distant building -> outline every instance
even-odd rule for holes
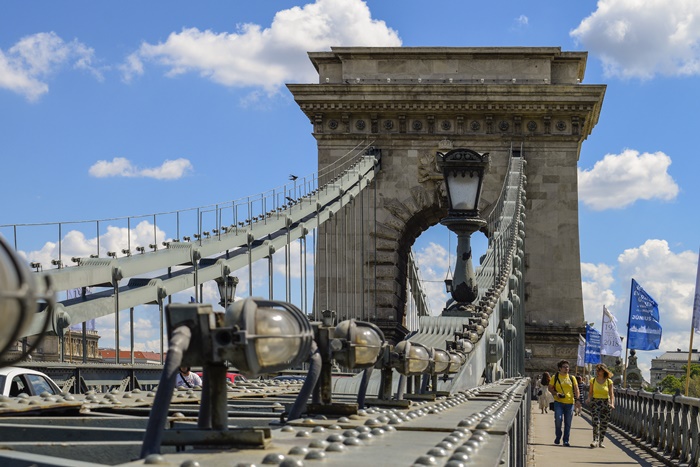
[[[83,345],[83,335],[82,331],[77,331],[67,330],[64,336],[64,362],[71,362],[76,363],[83,362],[83,354],[85,353],[87,362],[92,363],[102,361],[98,348],[98,342],[100,337],[97,331],[91,330],[86,330],[85,341],[85,349]],[[60,341],[57,335],[45,335],[31,353],[31,360],[38,361],[60,361]],[[8,349],[7,356],[8,360],[17,358],[37,342],[38,336],[28,336],[25,341],[21,340],[15,342],[14,346]]]
[[[683,351],[677,348],[677,351],[669,351],[656,358],[651,360],[651,385],[656,388],[667,375],[672,375],[679,379],[686,374],[682,367],[688,363],[688,351]],[[692,349],[691,358],[691,363],[700,364],[700,354],[697,349]]]
[[[160,364],[161,360],[160,353],[148,351],[134,351],[134,364]],[[99,349],[102,360],[106,363],[116,363],[116,349]],[[128,350],[120,350],[119,355],[119,363],[131,363],[131,352]]]

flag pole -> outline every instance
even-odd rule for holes
[[[687,367],[685,391],[685,395],[687,398],[689,391],[689,387],[692,353],[694,334],[696,330],[696,323],[700,318],[695,315],[700,314],[700,253],[699,251],[698,266],[698,270],[696,274],[696,284],[692,315],[691,320],[691,327]]]
[[[629,342],[630,322],[632,307],[632,299],[634,278],[631,279],[630,294],[629,309],[627,327],[627,332],[625,348],[626,348],[625,353],[625,357],[623,373],[623,382],[622,387],[627,389],[627,368],[628,362]]]
[[[687,370],[686,377],[685,392],[685,396],[688,397],[689,390],[690,372],[692,353],[693,340],[694,334],[694,328],[691,323],[691,331],[689,347],[688,356]]]

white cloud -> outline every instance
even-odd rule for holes
[[[529,24],[529,20],[527,16],[523,15],[520,15],[515,21],[518,26],[526,26]]]
[[[639,247],[626,250],[618,257],[620,276],[628,280],[633,278],[658,302],[663,321],[680,326],[682,330],[689,330],[692,311],[692,302],[694,295],[696,266],[699,255],[689,250],[679,253],[672,252],[665,240],[650,239]]]
[[[153,243],[159,244],[166,239],[165,232],[157,227],[154,234],[154,225],[146,220],[140,222],[131,229],[108,225],[105,230],[100,236],[100,257],[107,257],[107,251],[117,252],[118,256],[122,256],[121,250],[127,248],[130,243],[133,252],[136,246],[146,246]],[[64,235],[60,246],[61,256],[64,266],[73,266],[69,258],[74,257],[85,258],[97,253],[97,237],[87,238],[82,231],[72,230]],[[40,249],[31,251],[19,251],[18,253],[29,262],[40,262],[45,270],[51,268],[51,259],[59,259],[59,245],[55,242],[46,242]]]
[[[139,68],[141,60],[155,62],[168,68],[167,76],[173,76],[193,72],[222,85],[234,87],[262,87],[269,93],[273,93],[284,83],[289,81],[308,82],[318,79],[316,73],[306,55],[308,51],[328,50],[332,46],[401,46],[401,41],[397,33],[382,21],[373,19],[366,3],[360,0],[315,0],[317,2],[280,11],[276,14],[269,29],[250,23],[238,25],[236,32],[219,32],[187,28],[178,33],[171,33],[166,41],[156,44],[143,43],[139,50],[128,59],[128,63],[124,67],[126,80],[143,71]]]
[[[122,72],[122,80],[127,83],[131,82],[135,76],[139,76],[143,75],[144,71],[143,63],[136,52],[127,57],[126,61],[117,68]]]
[[[587,321],[595,323],[594,327],[600,329],[603,304],[614,314],[618,321],[618,329],[623,338],[626,337],[629,312],[629,296],[632,277],[658,302],[661,326],[663,333],[659,350],[637,352],[639,366],[648,381],[652,359],[667,351],[679,348],[687,351],[688,345],[698,257],[697,253],[688,250],[676,253],[672,251],[665,240],[650,239],[638,247],[628,249],[618,256],[616,265],[582,263],[581,268],[585,316]]]
[[[0,87],[22,95],[29,101],[35,101],[48,92],[49,87],[45,80],[64,65],[72,62],[74,68],[88,71],[98,79],[102,81],[102,73],[93,66],[94,50],[76,40],[66,42],[53,32],[44,32],[24,37],[9,49],[6,53],[0,50]]]
[[[626,149],[620,154],[608,154],[600,161],[596,162],[593,168],[589,170],[578,169],[579,191],[580,200],[586,205],[594,210],[617,209],[626,207],[641,199],[648,200],[652,199],[673,200],[679,192],[679,187],[668,172],[668,168],[671,164],[671,158],[662,152],[640,154],[637,150]]]
[[[127,158],[115,157],[112,161],[100,160],[90,167],[89,172],[90,175],[97,178],[116,177],[144,177],[165,180],[172,180],[181,178],[187,173],[193,170],[193,166],[188,159],[180,158],[173,160],[167,160],[158,167],[141,169],[133,165]]]
[[[581,265],[583,298],[585,318],[586,322],[593,322],[597,328],[602,318],[602,312],[604,304],[609,309],[614,308],[617,303],[617,299],[611,287],[614,283],[613,267],[603,264],[582,263]]]
[[[416,262],[418,264],[421,277],[423,281],[422,286],[430,305],[431,311],[433,315],[440,315],[449,297],[445,290],[444,281],[449,262],[448,257],[448,251],[441,245],[430,242],[426,248],[414,251]]]
[[[647,80],[657,74],[670,75],[692,75],[700,73],[700,3],[696,0],[599,0],[596,11],[582,21],[570,34],[588,50],[601,58],[607,75],[626,78],[635,77]]]

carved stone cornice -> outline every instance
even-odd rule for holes
[[[302,110],[316,124],[320,114],[326,119],[342,120],[343,114],[353,119],[397,121],[393,132],[420,133],[436,133],[469,134],[477,126],[487,134],[507,133],[512,134],[565,134],[586,138],[597,122],[605,90],[605,85],[411,85],[354,85],[350,86],[313,84],[309,85],[287,85]],[[387,132],[385,125],[375,125],[371,127],[373,133]],[[562,130],[556,126],[561,121],[567,126]],[[405,121],[415,122],[410,125],[400,125]],[[523,126],[529,130],[523,132]]]

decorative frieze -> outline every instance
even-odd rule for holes
[[[535,103],[523,104],[491,103],[487,105],[480,103],[452,103],[439,105],[426,103],[384,102],[380,103],[368,102],[349,102],[337,103],[331,108],[323,103],[302,103],[300,107],[308,114],[323,112],[330,110],[352,113],[365,112],[385,112],[406,113],[410,112],[423,113],[437,110],[461,113],[465,114],[482,112],[484,111],[510,113],[517,112],[525,114],[562,113],[585,115],[595,110],[592,106],[576,104],[549,104]]]
[[[463,134],[464,132],[464,117],[460,115],[458,116],[457,117],[457,133],[459,134]]]

